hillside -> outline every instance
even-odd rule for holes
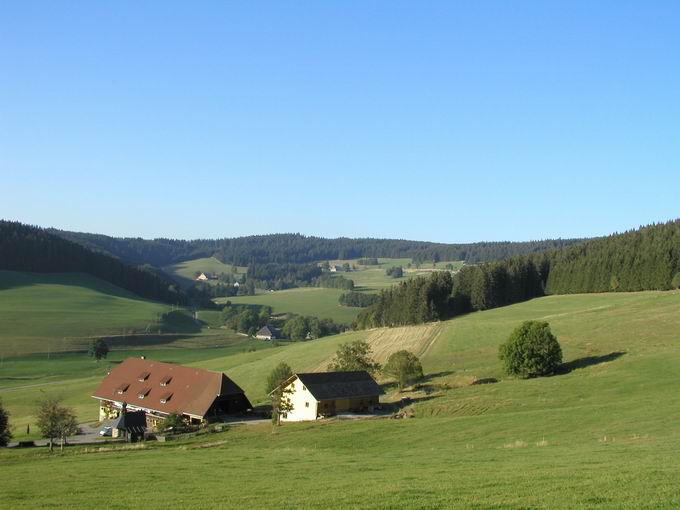
[[[680,327],[680,292],[644,292],[553,296],[460,317],[435,325],[439,330],[422,356],[428,379],[419,391],[404,394],[413,400],[414,419],[400,420],[331,421],[326,423],[287,424],[272,433],[270,424],[232,428],[225,433],[168,445],[149,443],[135,450],[71,448],[66,455],[47,458],[43,451],[2,451],[0,465],[3,493],[12,508],[38,508],[55,505],[87,506],[92,494],[79,488],[97,485],[101,474],[124,464],[126,469],[117,471],[118,482],[129,488],[121,494],[116,485],[98,484],[99,496],[123,506],[132,505],[156,486],[149,474],[163,464],[163,502],[148,502],[151,508],[188,506],[217,507],[214,502],[228,500],[230,505],[268,505],[319,508],[339,507],[480,508],[671,508],[680,504],[679,467],[675,460],[680,451],[680,397],[674,389],[680,362],[676,333]],[[397,333],[405,340],[414,336],[396,329],[359,332],[250,353],[240,353],[198,361],[195,365],[225,370],[257,400],[262,396],[265,375],[279,360],[287,360],[295,370],[310,370],[324,361],[343,340]],[[524,319],[547,319],[562,345],[567,363],[564,375],[529,380],[508,379],[501,375],[496,346]],[[84,410],[97,411],[88,396],[98,379],[87,378],[51,388],[56,391],[78,391]],[[41,479],[40,499],[35,498],[37,487],[24,481],[29,477]],[[14,399],[34,389],[15,389]],[[498,379],[496,384],[470,384],[482,380]],[[0,391],[3,400],[10,394]]]
[[[5,357],[21,353],[41,352],[86,349],[92,336],[117,335],[134,332],[144,332],[150,327],[157,331],[162,314],[170,310],[168,305],[146,300],[100,279],[82,273],[52,274],[0,271],[0,352]]]
[[[198,258],[215,257],[224,263],[245,266],[253,262],[262,263],[302,263],[340,259],[357,259],[363,257],[409,258],[419,261],[446,260],[461,260],[469,263],[503,259],[522,254],[539,253],[579,243],[580,239],[564,239],[521,242],[484,242],[461,244],[450,244],[390,239],[379,239],[365,238],[361,239],[341,238],[332,239],[294,234],[275,234],[230,238],[190,240],[119,238],[87,233],[73,232],[51,229],[50,232],[93,249],[105,252],[137,265],[150,264],[156,267],[163,267]]]
[[[163,267],[163,271],[186,286],[195,283],[195,272],[202,272],[217,275],[221,273],[232,274],[233,266],[225,264],[214,257],[200,258],[194,259]],[[240,276],[246,273],[247,267],[236,267],[236,274]]]
[[[40,228],[9,221],[0,220],[0,270],[13,271],[23,271],[39,273],[85,273],[132,292],[144,298],[163,301],[174,304],[185,303],[186,297],[165,276],[151,268],[142,269],[129,265],[110,255],[89,249],[77,243],[65,239]]]

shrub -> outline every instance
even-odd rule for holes
[[[0,447],[7,446],[12,437],[10,424],[9,423],[9,414],[4,408],[0,400]]]
[[[499,347],[499,356],[504,365],[504,369],[507,374],[525,378],[535,377],[554,373],[562,362],[562,352],[556,337],[552,334],[548,322],[526,321],[516,328],[506,342]]]
[[[411,352],[405,350],[401,350],[391,354],[383,370],[384,373],[397,379],[400,390],[423,377],[423,371],[422,366],[418,358]]]

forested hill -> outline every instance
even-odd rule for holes
[[[50,233],[40,228],[24,225],[20,223],[0,220],[0,270],[35,272],[40,273],[63,273],[78,272],[92,275],[145,298],[179,304],[184,302],[185,298],[172,283],[155,271],[129,266],[118,259],[102,253],[94,252],[78,244]]]
[[[344,238],[330,239],[292,234],[275,234],[211,240],[195,240],[189,241],[165,239],[116,238],[102,235],[51,230],[55,234],[88,247],[108,253],[134,264],[148,264],[161,267],[196,258],[214,256],[226,264],[247,265],[251,263],[304,263],[324,260],[351,259],[366,257],[412,258],[417,262],[437,260],[461,260],[471,263],[500,260],[519,255],[544,252],[569,246],[582,241],[577,239],[518,242],[485,242],[466,244],[448,244],[390,239],[375,239],[371,238],[357,239]]]
[[[621,234],[616,234],[560,250],[549,255],[549,271],[546,283],[546,292],[551,294],[619,291],[664,290],[680,286],[680,219],[663,224],[652,225]]]
[[[360,327],[390,326],[419,323],[450,317],[458,314],[502,306],[549,294],[640,291],[645,290],[667,290],[680,287],[680,219],[666,223],[647,226],[640,229],[593,240],[551,252],[515,257],[502,261],[466,266],[452,277],[447,273],[435,273],[429,277],[414,278],[381,292],[378,302],[362,311],[357,321]]]

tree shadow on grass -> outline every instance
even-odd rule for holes
[[[597,356],[590,356],[576,359],[566,363],[563,363],[556,374],[566,374],[578,369],[580,369],[604,363],[613,361],[623,356],[627,352],[620,351],[616,351],[605,355]]]

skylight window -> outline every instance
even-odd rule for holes
[[[171,381],[172,380],[172,376],[166,376],[160,381],[160,385],[164,387],[168,385]]]
[[[161,404],[165,404],[171,400],[173,394],[170,392],[168,392],[161,396],[160,401]]]
[[[144,382],[145,381],[149,378],[150,374],[150,372],[144,372],[140,374],[138,379],[140,382]]]
[[[139,400],[140,399],[144,399],[148,395],[151,390],[151,388],[148,388],[148,387],[141,390],[140,391],[138,395]]]
[[[123,383],[116,389],[117,394],[124,394],[127,390],[129,388],[129,384],[127,383]]]

